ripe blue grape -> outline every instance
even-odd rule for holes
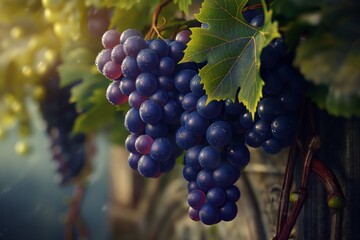
[[[194,95],[200,97],[204,95],[205,95],[204,85],[201,82],[201,77],[200,79],[199,75],[195,75],[190,81],[190,89]]]
[[[140,159],[142,156],[141,154],[131,153],[130,152],[128,159],[128,163],[131,168],[135,170],[137,170],[138,166],[138,163]]]
[[[227,201],[221,208],[220,210],[221,220],[225,221],[229,221],[233,220],[236,216],[238,211],[236,204],[232,201]]]
[[[277,99],[272,97],[267,97],[269,98],[265,98],[259,102],[257,109],[257,112],[260,118],[264,120],[265,121],[269,122],[273,120],[282,113],[282,108],[281,104]]]
[[[200,210],[203,205],[205,204],[206,200],[206,196],[203,191],[199,190],[192,190],[188,195],[188,196],[187,200],[190,207],[196,210]]]
[[[123,60],[125,59],[126,55],[123,49],[123,46],[120,44],[116,45],[111,51],[111,60],[115,62],[117,64],[122,64]]]
[[[126,114],[124,124],[126,128],[128,131],[133,133],[140,134],[144,131],[145,127],[145,123],[141,120],[138,110],[131,108]]]
[[[161,107],[163,107],[168,101],[168,96],[166,92],[166,91],[163,90],[158,88],[155,93],[150,96],[150,99],[155,102]]]
[[[149,154],[153,143],[153,138],[151,136],[147,135],[141,135],[137,137],[135,143],[135,149],[136,149],[138,153],[145,155],[145,154]]]
[[[220,148],[221,148],[230,143],[231,138],[232,134],[230,125],[227,122],[223,121],[216,121],[209,126],[206,132],[206,138],[209,144],[215,147]]]
[[[142,37],[138,36],[131,36],[124,42],[123,47],[124,51],[127,56],[137,57],[138,54],[141,50],[146,48],[147,46],[146,42]]]
[[[228,200],[233,202],[237,202],[240,199],[241,193],[238,187],[234,185],[231,186],[225,189],[226,195]]]
[[[112,29],[105,32],[102,37],[102,45],[103,45],[105,49],[111,49],[117,45],[118,43],[119,45],[120,37],[120,33],[117,31],[113,29]]]
[[[177,63],[182,59],[184,55],[184,51],[186,47],[186,45],[184,43],[176,41],[174,41],[170,43],[169,48],[169,56],[173,59],[175,63]]]
[[[169,159],[173,152],[172,146],[170,142],[167,138],[156,138],[152,144],[150,151],[150,155],[155,161],[164,162]]]
[[[202,190],[206,192],[210,189],[214,187],[215,187],[214,177],[213,176],[213,172],[212,170],[202,169],[197,175],[196,180],[197,186]]]
[[[146,124],[145,129],[145,133],[150,136],[154,138],[154,139],[159,138],[166,137],[168,134],[168,128],[169,128],[167,124],[160,122],[159,123],[152,125],[154,124]]]
[[[159,60],[159,68],[158,66],[159,74],[162,75],[170,75],[174,73],[176,64],[175,63],[172,58],[168,57],[164,57]]]
[[[201,222],[207,225],[211,225],[220,222],[221,218],[220,213],[220,209],[211,205],[207,203],[203,205],[199,212],[199,214]]]
[[[141,175],[145,177],[152,178],[157,177],[160,172],[161,167],[160,163],[152,159],[150,155],[143,155],[140,159],[138,163],[138,170]]]
[[[143,102],[140,107],[139,112],[141,119],[146,123],[151,124],[155,124],[159,122],[162,117],[162,111],[160,106],[155,102],[151,100],[147,100]]]
[[[188,69],[184,69],[177,73],[175,77],[174,78],[174,84],[177,90],[181,93],[186,94],[190,92],[190,82],[192,78],[196,75],[196,71]]]
[[[227,159],[230,164],[239,169],[242,169],[246,167],[250,160],[250,153],[248,149],[244,144],[240,143],[232,143],[228,148],[226,154],[227,152]]]
[[[104,66],[102,70],[103,74],[109,79],[111,80],[115,80],[119,78],[122,75],[121,66],[110,60]]]
[[[178,146],[185,150],[186,150],[198,144],[199,142],[199,138],[195,136],[192,132],[188,131],[185,127],[181,127],[177,130],[176,135],[176,142]]]
[[[157,78],[152,74],[150,73],[144,72],[140,74],[139,74],[137,78],[136,79],[135,85],[138,92],[142,95],[146,96],[150,96],[155,93],[155,92],[157,89]]]
[[[191,166],[193,169],[197,170],[201,170],[202,168],[202,167],[199,162],[198,158],[199,154],[204,147],[205,146],[199,145],[198,145],[193,147],[192,147],[187,150],[184,158],[185,164]]]
[[[137,154],[138,152],[135,147],[135,142],[138,136],[137,134],[132,134],[128,135],[128,136],[125,141],[125,146],[127,150],[131,153]]]
[[[136,58],[130,56],[126,56],[121,65],[121,71],[124,77],[131,79],[136,79],[136,78],[140,73],[141,72],[137,65]]]
[[[198,97],[194,94],[192,92],[188,92],[183,98],[181,102],[182,106],[185,111],[194,111],[196,109],[196,105],[198,100]]]
[[[130,37],[135,36],[142,37],[142,35],[138,30],[134,29],[128,29],[124,31],[121,34],[119,39],[120,43],[120,44],[124,44],[126,40]]]
[[[110,84],[109,85],[106,92],[106,97],[109,102],[113,105],[120,105],[124,103],[128,100],[128,97],[121,92],[119,87],[120,81],[115,81]]]
[[[198,158],[199,163],[204,169],[213,170],[217,168],[221,162],[221,154],[219,150],[212,146],[205,146],[200,152]]]
[[[149,45],[149,49],[150,49],[154,50],[157,54],[159,58],[165,57],[167,56],[169,52],[169,48],[167,43],[164,40],[160,39],[154,39]]]
[[[103,72],[104,65],[111,60],[111,49],[103,49],[102,51],[98,53],[97,58],[96,56],[95,64],[99,72]]]
[[[147,97],[142,95],[138,92],[135,90],[129,95],[128,102],[131,107],[137,110],[139,110],[142,103],[147,100]]]
[[[136,58],[138,66],[142,72],[151,72],[157,69],[159,59],[155,51],[147,48],[145,49],[143,49],[138,53]]]
[[[136,91],[135,81],[131,79],[126,78],[122,78],[120,82],[120,86],[119,86],[121,91],[124,95],[129,96],[135,89]]]
[[[207,105],[206,103],[207,99],[207,95],[203,95],[205,96],[200,97],[197,103],[197,104],[196,108],[198,113],[203,117],[209,119],[213,119],[219,116],[221,112],[222,108],[222,102],[214,100],[210,101]]]
[[[191,166],[190,165],[186,165],[183,169],[183,175],[184,179],[185,179],[190,182],[190,181],[194,181],[196,180],[198,175],[198,171]]]
[[[226,193],[222,188],[216,187],[214,188],[212,188],[207,192],[206,197],[206,202],[211,205],[215,207],[220,207],[225,203],[226,199]]]
[[[207,130],[209,126],[209,120],[205,118],[202,117],[198,112],[194,111],[188,115],[184,125],[187,130],[191,132],[195,135],[200,136],[206,133]]]

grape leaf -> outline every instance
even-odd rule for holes
[[[360,21],[360,17],[358,13],[360,9],[356,10],[352,8],[340,8],[329,9],[323,13],[322,21],[314,34],[306,39],[298,48],[296,56],[295,63],[307,79],[317,84],[322,84],[328,86],[340,95],[347,96],[355,95],[360,96],[360,73],[359,69],[360,63],[360,33],[357,25]]]
[[[189,6],[191,5],[192,1],[193,0],[173,0],[175,4],[178,4],[180,10],[183,11],[184,11],[185,14],[188,14],[189,12]]]
[[[271,21],[272,12],[264,7],[264,26],[260,28],[256,28],[248,24],[243,17],[242,12],[248,0],[205,0],[199,14],[194,15],[200,22],[209,24],[209,28],[191,28],[192,33],[190,42],[188,44],[183,61],[208,62],[199,72],[200,77],[208,96],[208,101],[215,100],[220,100],[228,98],[235,100],[238,88],[241,87],[238,96],[239,101],[244,103],[253,116],[255,115],[257,104],[262,96],[262,90],[263,82],[260,75],[260,54],[263,48],[275,38],[280,36],[278,32],[277,23]]]

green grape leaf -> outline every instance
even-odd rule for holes
[[[356,95],[360,98],[360,73],[359,69],[360,63],[360,33],[358,30],[357,23],[360,22],[360,17],[355,9],[341,8],[334,8],[324,12],[322,20],[316,32],[305,40],[302,44],[298,46],[295,60],[295,64],[299,67],[303,75],[309,80],[319,85],[327,85],[338,95],[347,96]]]
[[[260,75],[260,55],[263,48],[267,45],[275,38],[280,36],[278,32],[277,23],[271,21],[272,12],[264,7],[264,26],[259,28],[249,25],[243,17],[242,12],[248,0],[205,0],[199,14],[194,15],[200,22],[209,24],[209,28],[191,28],[192,33],[190,42],[189,42],[182,62],[188,61],[203,62],[208,62],[200,71],[199,75],[208,96],[208,101],[215,100],[222,100],[228,98],[234,101],[239,87],[238,100],[244,103],[247,108],[254,116],[258,102],[262,96],[262,90],[263,82]]]
[[[175,4],[178,4],[180,10],[183,11],[184,11],[185,14],[188,14],[189,12],[189,6],[191,5],[192,1],[193,0],[173,0]]]

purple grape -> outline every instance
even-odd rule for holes
[[[237,207],[235,203],[231,201],[227,201],[221,208],[220,210],[221,220],[225,221],[229,221],[233,220],[236,216],[238,211]]]
[[[215,147],[220,148],[221,148],[230,143],[231,138],[232,134],[230,125],[227,122],[223,121],[216,121],[210,125],[206,132],[206,138],[209,144]]]
[[[159,75],[165,75],[167,76],[173,74],[175,70],[176,64],[172,58],[168,57],[162,57],[159,61],[159,65],[158,69],[159,71]]]
[[[204,192],[200,190],[192,190],[188,195],[187,201],[190,207],[196,210],[200,210],[203,205],[205,204],[206,200],[206,196]]]
[[[120,44],[124,44],[126,40],[130,37],[135,36],[142,37],[142,35],[138,30],[134,29],[128,29],[121,33],[121,34],[119,38]]]
[[[190,30],[183,30],[178,33],[177,34],[175,38],[175,42],[176,41],[180,42],[186,45],[190,40],[190,35],[192,34]]]
[[[95,61],[95,64],[98,70],[98,71],[102,73],[103,71],[104,66],[107,62],[111,61],[111,49],[105,49],[98,53],[98,54]]]
[[[141,175],[145,177],[151,178],[158,177],[159,175],[161,166],[160,163],[152,159],[150,155],[143,155],[140,159],[138,163],[138,170]]]
[[[157,138],[159,139],[155,139],[151,147],[150,154],[151,157],[156,161],[162,162],[166,162],[170,157],[173,153],[172,146],[170,142],[167,138]]]
[[[147,97],[142,95],[138,92],[135,90],[129,95],[128,102],[130,106],[131,107],[135,109],[139,110],[142,103],[147,100]]]
[[[123,45],[124,51],[127,56],[137,57],[137,56],[141,50],[146,48],[147,46],[145,41],[142,37],[136,36],[131,36],[125,41]]]
[[[158,138],[167,137],[168,133],[168,125],[164,123],[160,122],[158,123],[153,125],[151,124],[146,124],[145,131],[145,133],[155,139]]]
[[[221,112],[222,108],[222,102],[214,100],[209,102],[210,103],[206,104],[207,100],[207,95],[203,95],[205,96],[200,97],[197,103],[197,104],[196,108],[198,113],[203,117],[209,119],[213,119],[219,116]]]
[[[233,202],[237,202],[240,198],[241,194],[240,190],[234,185],[231,186],[225,189],[226,195],[228,200]]]
[[[228,163],[226,162],[221,162],[217,169],[216,168],[213,172],[213,176],[214,182],[217,187],[225,188],[229,187],[238,180],[239,175],[239,170],[234,167]]]
[[[174,78],[174,84],[177,90],[181,93],[186,94],[190,92],[190,82],[192,78],[196,75],[196,72],[193,70],[186,69],[184,70],[179,71]]]
[[[206,192],[210,189],[216,186],[215,185],[213,174],[213,172],[212,170],[208,170],[204,169],[197,174],[196,181],[198,187],[202,190]]]
[[[102,70],[104,75],[109,79],[111,80],[115,80],[119,78],[122,75],[121,66],[112,61],[108,61],[104,66]]]
[[[189,165],[185,165],[183,169],[183,175],[184,179],[190,182],[190,181],[194,181],[198,178],[197,177],[199,171],[194,168],[193,167]]]
[[[123,61],[121,66],[121,70],[124,77],[131,79],[136,79],[137,77],[140,73],[141,72],[137,65],[136,58],[129,56],[127,56]]]
[[[158,84],[159,88],[160,88],[165,91],[169,91],[173,89],[174,87],[174,85],[172,79],[168,76],[159,76],[158,79]]]
[[[192,92],[188,92],[183,98],[181,103],[184,110],[187,111],[192,111],[196,110],[196,106],[198,99],[198,97],[194,94]]]
[[[138,165],[139,161],[142,156],[141,154],[131,153],[130,154],[128,158],[128,163],[130,167],[134,170],[137,170],[138,169]]]
[[[185,164],[190,166],[196,170],[201,170],[202,168],[202,167],[199,162],[198,158],[199,154],[204,147],[205,146],[199,145],[192,147],[187,150],[184,158]]]
[[[147,48],[148,49],[142,49],[138,54],[136,58],[139,69],[143,72],[151,72],[157,68],[159,60],[157,55],[155,51]]]
[[[201,222],[207,225],[212,225],[217,223],[221,221],[220,213],[220,209],[211,205],[207,203],[204,205],[203,205],[199,212]]]
[[[120,89],[123,94],[127,96],[129,96],[135,89],[136,91],[135,82],[135,81],[131,79],[125,78],[123,78],[120,82]]]
[[[177,102],[173,100],[169,100],[167,104],[164,105],[162,109],[163,109],[162,120],[165,123],[169,124],[173,124],[177,123],[182,113],[181,108],[181,107]]]
[[[280,152],[282,148],[282,144],[281,140],[278,139],[274,137],[271,138],[265,141],[264,142],[262,146],[265,152],[269,154],[276,154]]]
[[[127,113],[125,116],[125,120],[124,124],[126,128],[128,131],[133,133],[140,134],[144,131],[145,127],[145,123],[141,120],[138,110],[131,108]]]
[[[143,121],[148,124],[155,124],[159,122],[162,117],[162,111],[159,105],[155,102],[151,100],[145,100],[141,105],[139,110],[140,116]]]
[[[205,169],[212,170],[216,169],[219,165],[221,161],[221,154],[219,150],[214,147],[210,146],[205,146],[200,152],[198,158],[199,164]]]
[[[107,49],[111,49],[117,45],[119,44],[120,34],[117,30],[112,29],[105,32],[102,37],[102,45]]]
[[[167,43],[164,40],[160,39],[155,39],[149,44],[149,48],[155,51],[157,54],[159,58],[165,57],[167,56],[169,52],[169,48]]]
[[[204,86],[201,82],[201,79],[199,75],[196,75],[191,79],[190,84],[190,89],[196,96],[200,97],[204,95],[205,93]]]
[[[172,41],[174,42],[170,43],[169,48],[170,48],[169,55],[174,61],[176,63],[177,63],[182,59],[184,55],[184,51],[186,47],[186,45],[184,43],[176,41]]]
[[[144,154],[149,154],[150,152],[151,147],[153,143],[153,138],[151,136],[147,135],[141,135],[136,139],[135,143],[135,147],[137,151],[141,154],[146,155]]]
[[[132,134],[128,135],[128,136],[125,141],[125,146],[127,150],[131,153],[138,154],[138,152],[135,147],[135,142],[138,136],[137,134]]]
[[[265,121],[270,122],[273,120],[282,113],[282,107],[280,102],[275,98],[271,97],[267,97],[260,101],[257,108],[257,112],[260,118],[264,120]]]
[[[176,142],[179,147],[185,150],[186,150],[194,146],[198,145],[200,139],[193,134],[193,133],[189,131],[184,127],[181,127],[177,130],[176,135]]]
[[[184,125],[187,130],[191,132],[195,135],[199,136],[205,134],[209,126],[209,120],[205,118],[203,118],[196,110],[188,115]]]
[[[228,148],[226,153],[227,155],[227,159],[230,164],[239,169],[242,169],[246,167],[244,166],[247,166],[250,160],[250,153],[248,149],[244,144],[240,143],[232,143]]]
[[[120,44],[117,45],[112,49],[111,54],[111,60],[115,62],[117,64],[121,65],[126,56],[125,51],[124,53],[123,46]]]
[[[149,73],[143,72],[136,78],[136,82],[135,83],[137,91],[142,95],[146,96],[150,96],[155,93],[155,92],[157,89],[157,79],[153,74]]]
[[[163,107],[168,101],[168,97],[167,93],[163,90],[158,88],[154,94],[150,96],[150,99],[155,102],[161,107]]]
[[[206,202],[211,205],[215,207],[220,207],[225,203],[226,199],[226,193],[222,188],[216,187],[214,188],[212,188],[207,192],[206,197]]]
[[[128,99],[128,97],[121,92],[119,87],[120,81],[115,81],[110,84],[109,85],[106,92],[106,97],[109,102],[113,105],[120,105],[125,103]]]
[[[194,209],[190,207],[188,213],[189,217],[194,221],[200,221],[199,212],[199,211]]]

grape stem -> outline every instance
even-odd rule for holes
[[[146,34],[145,39],[150,39],[151,37],[154,33],[155,32],[159,38],[164,39],[161,35],[159,31],[159,27],[157,26],[159,15],[162,9],[163,8],[171,2],[173,0],[166,0],[157,5],[157,6],[154,10],[152,17],[152,22],[151,27],[148,33]],[[167,24],[166,23],[166,19],[165,18],[165,22],[163,25]]]
[[[304,166],[301,181],[301,185],[298,191],[299,195],[298,199],[290,212],[289,216],[287,218],[288,200],[282,197],[279,209],[279,215],[276,236],[272,239],[280,240],[284,240],[288,239],[307,197],[307,188],[310,171],[316,174],[320,179],[326,190],[328,195],[328,199],[334,197],[344,198],[339,184],[334,174],[321,160],[314,156],[315,152],[320,146],[320,138],[316,135],[310,139],[306,153],[301,143],[297,144],[304,159]],[[342,212],[342,207],[336,210],[332,208],[331,213],[332,217],[331,240],[340,239],[341,234]],[[290,192],[289,185],[291,185],[293,173],[286,172],[283,189],[283,194],[288,196]],[[294,157],[289,157],[288,166],[286,170],[293,172]]]

